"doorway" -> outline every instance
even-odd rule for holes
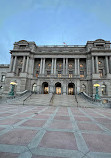
[[[43,94],[48,94],[49,92],[48,84],[49,83],[45,82],[42,84]]]
[[[68,95],[74,95],[75,93],[74,94],[75,88],[75,87],[74,83],[69,83],[68,86]]]
[[[61,93],[61,82],[60,84],[59,82],[55,84],[55,86],[56,94],[60,95]]]

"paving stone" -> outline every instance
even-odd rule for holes
[[[32,155],[32,158],[64,158],[62,157],[54,157],[46,156],[42,156]],[[65,158],[67,158],[66,156]]]
[[[0,125],[12,125],[22,120],[18,119],[12,118],[6,118],[8,119],[0,120]]]
[[[86,130],[93,131],[103,131],[100,127],[95,124],[91,123],[77,123],[78,126],[80,130],[85,130],[88,131]]]
[[[111,125],[111,119],[103,118],[96,118],[94,119],[100,123],[110,123]]]
[[[36,127],[41,127],[45,124],[46,120],[29,120],[20,125],[23,126]]]
[[[60,129],[73,129],[72,124],[71,122],[67,121],[58,121],[54,120],[49,127],[49,128]]]
[[[45,115],[37,114],[33,117],[31,118],[43,119],[47,119],[52,115]]]
[[[54,119],[59,120],[70,120],[70,117],[68,116],[55,116]]]
[[[39,145],[41,147],[51,148],[66,149],[73,150],[77,150],[77,146],[74,134],[70,132],[71,133],[65,132],[57,132],[53,131],[55,132],[48,132],[50,131],[46,132],[41,141]]]
[[[38,132],[36,130],[22,129],[15,129],[11,131],[10,131],[5,134],[1,136],[0,137],[0,144],[7,144],[22,145],[27,145],[32,139],[36,134]]]
[[[2,113],[1,115],[0,113],[0,117],[5,117],[13,115],[13,113]]]
[[[85,138],[86,143],[88,146],[90,150],[90,151],[97,152],[107,152],[111,153],[111,135],[97,134],[83,134],[84,140]]]
[[[74,116],[75,120],[78,121],[92,121],[90,118],[86,117],[84,117]]]
[[[18,158],[19,154],[7,153],[0,152],[0,158]]]

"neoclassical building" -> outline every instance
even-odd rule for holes
[[[68,95],[73,95],[83,91],[87,93],[90,96],[94,96],[95,92],[95,87],[93,86],[96,82],[100,84],[99,90],[99,94],[104,98],[111,97],[111,46],[110,41],[106,41],[102,39],[98,39],[94,41],[89,41],[84,45],[60,45],[48,46],[50,45],[42,46],[38,46],[33,42],[28,42],[24,40],[19,41],[14,43],[14,48],[10,51],[11,57],[10,64],[8,69],[5,74],[4,87],[2,87],[4,93],[8,93],[10,90],[10,81],[16,81],[17,83],[16,92],[21,92],[27,90],[34,91],[38,94],[45,94],[50,93]],[[2,80],[3,75],[1,75],[1,82],[3,79]],[[1,87],[3,82],[1,83]]]

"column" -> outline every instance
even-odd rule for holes
[[[15,72],[16,68],[17,57],[16,55],[14,59],[13,72]]]
[[[111,73],[111,55],[109,58],[109,65],[110,75]]]
[[[26,57],[24,55],[23,59],[22,72],[26,71],[25,70],[25,65]]]
[[[75,57],[75,75],[77,75],[77,59]]]
[[[98,74],[99,73],[98,66],[98,56],[95,57],[96,65],[96,73]]]
[[[107,75],[109,72],[109,65],[108,60],[108,56],[106,56],[105,58],[105,62],[106,72]]]
[[[66,75],[68,75],[68,58],[66,58]]]
[[[43,59],[41,57],[40,68],[40,74],[42,74],[42,63]]]
[[[14,57],[12,55],[11,58],[10,63],[9,72],[12,72],[12,69]]]
[[[63,75],[65,75],[65,58],[63,58]]]
[[[26,68],[26,74],[28,72],[28,68],[29,60],[29,56],[27,56]]]
[[[51,70],[51,74],[53,74],[54,63],[54,59],[52,57],[52,61]]]
[[[77,75],[80,75],[80,68],[79,59],[77,59]]]
[[[42,74],[45,74],[45,57],[43,60],[43,67]]]
[[[92,74],[96,73],[95,72],[94,61],[94,56],[92,56]]]
[[[56,61],[57,61],[55,57],[54,68],[54,73],[56,76]]]

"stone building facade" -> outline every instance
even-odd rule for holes
[[[84,45],[65,45],[55,46],[57,45],[51,46],[38,46],[33,42],[28,42],[24,40],[19,41],[14,43],[14,48],[10,51],[11,55],[11,59],[9,69],[6,75],[5,83],[4,88],[4,93],[8,93],[10,89],[10,81],[16,81],[17,83],[16,92],[21,92],[25,90],[35,91],[36,93],[41,94],[53,93],[58,94],[69,95],[78,93],[82,91],[86,92],[90,96],[94,96],[95,92],[95,87],[93,86],[96,82],[100,84],[99,93],[102,98],[111,97],[111,54],[110,41],[105,41],[102,39],[98,39],[94,41],[89,41]]]

